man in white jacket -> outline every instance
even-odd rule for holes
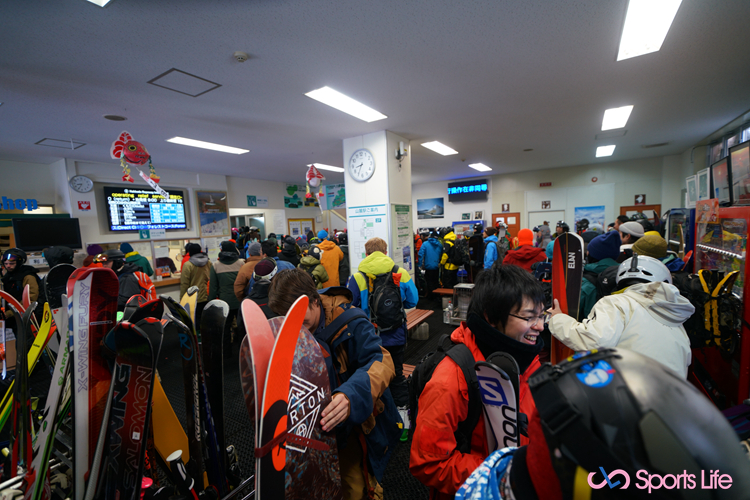
[[[561,312],[558,301],[554,300],[554,308],[549,311],[551,315],[549,329],[553,336],[571,349],[578,351],[606,348],[622,347],[638,352],[655,360],[672,369],[683,378],[687,378],[687,370],[691,360],[690,341],[682,325],[695,311],[694,307],[671,283],[671,275],[667,267],[655,258],[634,256],[620,265],[617,276],[618,291],[599,300],[582,323]]]

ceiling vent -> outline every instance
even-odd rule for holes
[[[102,116],[104,117],[102,118],[113,121],[126,121],[127,119],[126,117],[118,115],[107,114]]]
[[[35,143],[36,145],[66,149],[77,149],[87,144],[83,143],[70,140],[64,140],[45,138]]]
[[[147,82],[147,83],[179,93],[193,97],[197,97],[220,87],[221,85],[211,81],[174,68],[173,68]]]
[[[658,143],[647,145],[642,145],[641,147],[644,149],[656,148],[665,146],[669,144],[669,142],[661,142],[663,143]]]
[[[595,136],[595,140],[607,139],[625,136],[628,131],[624,129],[619,129],[621,130],[616,130],[607,132],[603,132]]]

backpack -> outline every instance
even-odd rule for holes
[[[615,290],[617,286],[616,278],[619,265],[609,267],[600,273],[584,270],[583,277],[595,286],[596,292],[596,299],[597,301],[605,296],[611,295]]]
[[[418,401],[427,383],[431,378],[437,366],[448,355],[461,369],[467,382],[469,397],[469,407],[467,418],[459,423],[455,435],[458,450],[462,453],[470,453],[471,437],[474,429],[478,423],[483,408],[479,389],[479,385],[474,367],[475,361],[468,347],[463,344],[454,344],[450,339],[449,335],[445,334],[440,337],[437,350],[424,356],[415,367],[408,380],[409,392],[409,404],[411,420],[410,437],[415,432],[419,408]]]
[[[314,282],[317,288],[320,283],[318,277],[312,273],[317,266],[308,266],[300,265],[301,268],[312,277]]]
[[[157,296],[154,283],[152,281],[146,274],[140,271],[137,271],[133,273],[137,280],[139,285],[140,293],[147,301],[149,301],[157,299]]]
[[[448,263],[458,266],[469,264],[471,260],[469,252],[468,241],[464,238],[459,240],[455,240],[451,246],[450,244],[447,251],[448,255]]]
[[[376,275],[373,281],[364,272],[360,272],[364,277],[369,291],[368,304],[371,321],[379,334],[384,331],[392,330],[401,326],[406,322],[406,317],[401,296],[399,267],[395,264],[391,271]]]

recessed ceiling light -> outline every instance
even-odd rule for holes
[[[125,121],[128,119],[127,118],[123,116],[107,114],[108,115],[103,115],[104,118],[108,120],[115,121]]]
[[[347,96],[327,86],[307,93],[305,95],[320,102],[367,122],[371,122],[387,118],[387,116]]]
[[[444,156],[456,154],[459,152],[443,144],[438,141],[431,141],[433,142],[422,143],[421,145]]]
[[[596,153],[596,157],[603,157],[610,156],[612,155],[614,151],[616,146],[614,145],[608,145],[606,146],[601,146],[597,148]]]
[[[111,0],[88,0],[88,1],[101,7],[105,7]]]
[[[616,108],[613,108],[605,110],[602,125],[602,131],[617,129],[625,127],[626,124],[633,109],[633,105]]]
[[[493,170],[489,167],[481,163],[473,163],[475,164],[470,164],[468,165],[469,167],[479,171],[486,172],[484,171],[489,171]]]
[[[670,28],[682,0],[630,0],[623,29],[617,60],[618,61],[654,52],[659,51]]]
[[[196,140],[180,137],[174,137],[167,140],[167,142],[212,150],[235,154],[243,154],[249,152],[249,150],[237,148]]]
[[[315,164],[308,164],[307,167],[314,166],[318,169],[327,170],[337,172],[344,172],[345,170],[344,168],[317,163],[313,163]]]

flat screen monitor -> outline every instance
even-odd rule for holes
[[[110,231],[136,231],[146,229],[156,229],[175,230],[188,228],[186,222],[184,192],[176,190],[166,190],[169,195],[168,200],[154,191],[146,189],[125,187],[103,187],[109,226]]]
[[[730,148],[729,152],[733,190],[733,198],[734,204],[745,205],[750,205],[750,141],[747,141]]]
[[[711,165],[712,184],[713,188],[712,197],[717,199],[720,204],[731,204],[732,200],[732,192],[730,188],[731,184],[729,165],[729,157],[725,157]]]
[[[12,219],[16,247],[29,252],[39,251],[52,246],[64,246],[74,249],[82,249],[79,220],[75,218],[35,218],[16,218]]]

